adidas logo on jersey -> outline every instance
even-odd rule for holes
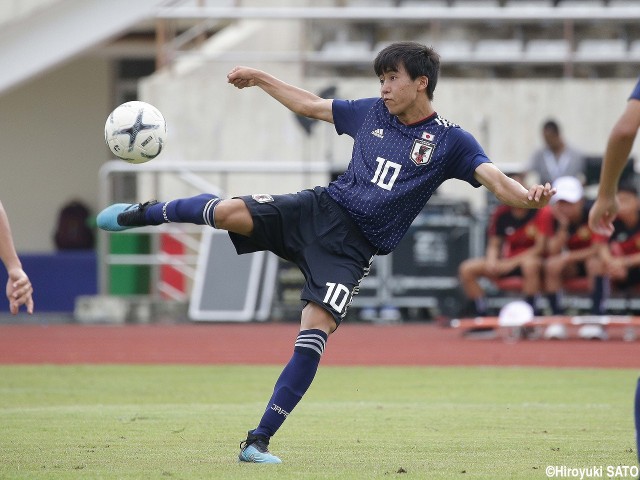
[[[382,139],[384,135],[383,133],[383,129],[376,129],[372,131],[371,134],[377,137]]]

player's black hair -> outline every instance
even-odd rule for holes
[[[429,99],[433,100],[434,92],[438,79],[440,64],[440,56],[434,49],[416,42],[397,42],[386,47],[378,53],[374,62],[374,70],[378,78],[386,72],[397,71],[402,64],[412,80],[414,80],[421,76],[427,76],[428,82],[426,93]]]

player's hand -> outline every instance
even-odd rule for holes
[[[542,207],[547,205],[551,199],[552,196],[556,193],[556,189],[551,187],[550,183],[547,182],[545,185],[534,185],[530,187],[528,192],[527,197],[529,201],[535,202],[537,207]]]
[[[31,314],[33,313],[34,304],[32,296],[33,290],[30,280],[24,271],[20,268],[14,268],[8,271],[8,279],[6,289],[6,294],[10,304],[10,312],[14,315],[18,313],[20,306],[25,305],[28,313]]]
[[[618,213],[618,203],[615,196],[609,197],[601,197],[599,196],[589,211],[588,222],[590,229],[595,233],[609,237],[613,234],[614,230],[613,221]]]
[[[252,87],[256,85],[256,75],[259,71],[255,69],[247,67],[241,66],[235,66],[227,75],[228,83],[240,89],[248,87]]]

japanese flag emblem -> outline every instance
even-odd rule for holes
[[[433,142],[435,139],[435,135],[432,134],[425,131],[424,131],[421,136],[422,139]]]

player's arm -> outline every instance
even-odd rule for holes
[[[613,224],[618,208],[616,196],[619,179],[629,157],[637,132],[640,127],[640,100],[630,99],[624,112],[615,125],[610,133],[602,165],[597,199],[590,211],[589,218],[589,226],[594,232],[610,236],[613,232]]]
[[[28,277],[22,268],[21,263],[15,249],[8,218],[1,202],[0,203],[0,258],[5,266],[8,274],[8,279],[6,287],[6,294],[10,304],[10,311],[14,314],[18,313],[19,307],[25,304],[29,313],[33,313],[32,287]]]
[[[287,83],[261,70],[236,65],[227,76],[229,83],[240,89],[250,87],[257,86],[296,114],[333,123],[332,99],[324,99],[310,92]]]
[[[552,189],[549,183],[545,185],[534,185],[528,190],[515,180],[507,176],[492,163],[482,163],[476,169],[474,173],[474,178],[492,192],[498,200],[505,204],[515,207],[524,208],[540,208],[547,205],[553,194],[555,194],[555,189]]]

